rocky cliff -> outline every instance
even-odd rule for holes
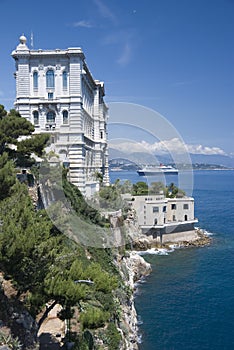
[[[2,274],[0,274],[0,336],[3,340],[0,340],[0,345],[9,345],[10,349],[19,349],[36,350],[38,345],[36,340],[37,338],[37,325],[35,321],[16,297],[16,292],[10,282],[3,278]]]
[[[128,252],[121,260],[119,263],[119,269],[123,279],[127,288],[126,293],[126,297],[125,302],[122,303],[122,318],[120,324],[120,331],[122,335],[123,342],[122,343],[121,350],[138,350],[138,340],[139,336],[138,331],[138,320],[136,311],[134,303],[134,299],[135,283],[142,278],[147,275],[151,273],[151,268],[150,264],[145,261],[141,256],[134,252]]]

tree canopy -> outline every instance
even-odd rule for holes
[[[6,112],[3,105],[0,105],[0,270],[6,278],[10,278],[19,293],[24,299],[24,303],[33,316],[37,315],[45,303],[52,300],[62,305],[63,309],[60,316],[67,319],[73,316],[72,307],[79,307],[81,301],[85,304],[84,311],[80,310],[81,316],[79,321],[83,330],[88,327],[94,329],[108,324],[105,339],[106,344],[113,344],[112,349],[119,349],[120,336],[115,325],[108,326],[109,322],[115,318],[117,313],[113,295],[113,291],[119,287],[120,278],[114,262],[112,252],[104,249],[100,251],[94,248],[89,251],[59,231],[49,218],[45,210],[36,210],[33,204],[26,185],[19,182],[16,177],[16,165],[20,164],[24,166],[30,163],[30,158],[33,154],[42,155],[48,136],[33,134],[34,130],[33,125],[15,111]],[[87,204],[78,188],[69,182],[64,171],[62,179],[63,189],[65,195],[78,215],[89,222],[101,226],[107,223],[102,218],[98,211]],[[75,283],[80,280],[91,280],[93,284]]]
[[[139,181],[133,184],[128,180],[122,183],[117,179],[114,184],[107,188],[102,188],[100,192],[100,203],[107,208],[111,207],[110,203],[114,206],[113,204],[120,202],[120,195],[124,193],[130,193],[135,196],[146,195],[150,194],[151,195],[155,195],[162,194],[166,197],[170,198],[179,197],[183,197],[185,194],[185,192],[173,183],[166,185],[160,181],[155,181],[150,183],[150,185],[143,181]]]
[[[37,156],[41,156],[46,143],[49,139],[49,135],[45,134],[32,134],[35,130],[33,125],[29,121],[22,117],[16,110],[12,109],[8,113],[5,110],[3,105],[0,105],[0,157],[5,151],[11,159],[13,159],[16,163],[16,164],[24,166],[32,163],[32,160],[30,160],[30,157],[34,152]]]
[[[13,161],[9,161],[7,153],[6,152],[1,155],[0,156],[0,200],[5,198],[10,195],[10,192],[12,187],[16,182],[16,176]]]

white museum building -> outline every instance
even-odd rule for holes
[[[96,174],[102,175],[104,186],[109,184],[107,128],[108,109],[104,101],[105,90],[103,82],[94,79],[86,63],[84,54],[81,48],[77,47],[64,50],[57,49],[53,50],[32,50],[28,48],[26,36],[22,35],[19,44],[12,53],[16,66],[15,76],[16,80],[16,92],[15,109],[35,126],[35,133],[50,133],[51,148],[59,156],[61,160],[69,165],[69,180],[78,187],[85,196],[90,197],[99,187]]]

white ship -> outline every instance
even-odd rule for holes
[[[160,164],[159,166],[149,166],[151,165],[145,166],[145,167],[138,170],[137,169],[137,173],[141,176],[151,176],[160,174],[173,175],[177,175],[179,170],[169,165],[165,166],[167,165]]]

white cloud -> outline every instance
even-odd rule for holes
[[[81,20],[72,24],[74,25],[72,26],[76,27],[91,28],[95,26],[90,22],[85,20]]]
[[[221,148],[217,147],[210,147],[197,144],[198,145],[186,144],[177,138],[174,138],[170,140],[159,141],[152,144],[145,141],[137,142],[110,142],[109,146],[120,151],[128,153],[141,152],[148,152],[152,154],[158,154],[173,153],[182,154],[186,152],[193,154],[214,155],[224,155],[226,154]]]
[[[199,145],[187,145],[188,151],[193,154],[197,154],[214,155],[225,155],[226,153],[221,148],[217,147],[211,147]]]
[[[109,142],[109,147],[123,152],[129,154],[136,152],[149,152],[149,151],[147,148],[146,149],[142,143],[140,143],[132,141],[127,141],[115,140]]]
[[[98,10],[102,17],[103,17],[109,20],[114,24],[118,24],[117,18],[116,17],[106,5],[100,0],[94,0],[94,2],[98,8]]]
[[[144,145],[145,149],[146,148],[151,152],[160,154],[170,152],[183,153],[187,150],[185,145],[182,141],[177,138],[172,138],[174,139],[155,142],[154,144],[150,144],[145,141],[140,142]]]

